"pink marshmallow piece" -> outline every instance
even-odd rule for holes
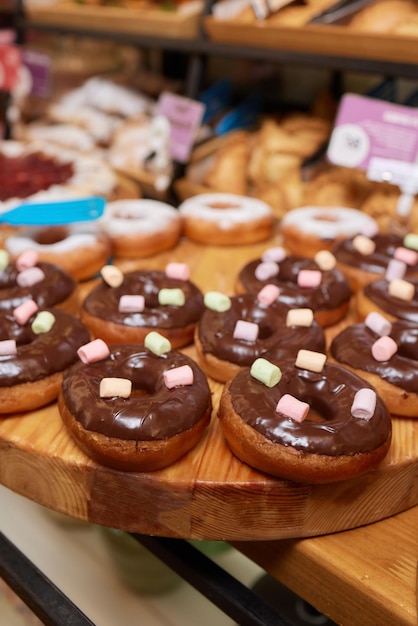
[[[95,339],[88,343],[83,345],[77,350],[77,354],[83,363],[93,363],[105,359],[109,356],[110,352],[108,347],[106,343],[101,339]]]
[[[269,306],[275,302],[278,298],[280,294],[280,290],[278,286],[271,284],[267,284],[261,289],[257,295],[257,299],[262,305]]]
[[[238,320],[236,323],[233,334],[233,339],[242,339],[250,342],[254,342],[257,340],[259,332],[259,327],[257,323],[250,322],[243,320]]]
[[[45,276],[44,272],[38,267],[30,267],[23,270],[17,275],[16,280],[17,284],[21,287],[29,287],[44,280]]]
[[[21,253],[16,260],[16,267],[18,270],[20,272],[26,269],[33,267],[38,263],[39,257],[37,252],[33,249],[29,249]]]
[[[414,250],[403,247],[398,247],[394,252],[394,258],[404,262],[408,265],[412,266],[418,264],[418,252]]]
[[[395,279],[401,279],[405,276],[407,266],[405,262],[399,259],[393,258],[389,262],[386,269],[385,276],[386,280],[390,282]]]
[[[392,323],[381,315],[381,314],[375,311],[371,311],[367,316],[364,322],[367,327],[375,333],[380,336],[389,336],[392,329]]]
[[[17,348],[16,341],[13,339],[6,339],[8,340],[4,340],[0,341],[0,356],[13,356],[17,354]]]
[[[272,247],[268,249],[263,253],[261,258],[263,262],[268,262],[272,261],[276,263],[279,263],[285,259],[287,255],[286,250],[282,247],[278,246],[276,247]]]
[[[29,319],[38,311],[38,305],[34,300],[30,299],[25,301],[13,310],[13,316],[18,324],[22,325],[26,324]]]
[[[374,359],[380,362],[388,361],[397,351],[398,347],[395,341],[391,337],[387,336],[383,336],[375,341],[371,348],[371,352]]]
[[[167,264],[165,271],[167,277],[184,281],[190,280],[190,270],[188,265],[184,263],[171,262]]]
[[[118,310],[121,312],[140,312],[144,311],[145,305],[145,300],[144,296],[140,295],[122,295],[119,300]]]
[[[293,396],[289,394],[284,394],[280,399],[276,407],[276,412],[280,413],[290,418],[299,423],[303,422],[306,418],[308,414],[310,408],[309,404],[299,400]]]
[[[166,370],[163,373],[164,380],[166,387],[170,389],[177,386],[182,386],[189,385],[193,384],[194,377],[192,368],[188,365],[184,365],[172,369]]]
[[[276,262],[272,261],[263,261],[256,267],[255,272],[255,276],[257,279],[262,281],[267,280],[279,274],[279,266]]]
[[[362,388],[356,392],[353,401],[351,408],[351,415],[356,418],[361,419],[368,420],[372,418],[374,414],[376,405],[377,397],[375,391],[369,388]]]
[[[319,286],[322,280],[322,272],[318,270],[308,270],[300,270],[298,274],[297,280],[298,286],[303,287],[313,288]]]

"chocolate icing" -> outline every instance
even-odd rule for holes
[[[93,316],[122,325],[134,327],[176,328],[181,328],[198,321],[204,310],[203,296],[199,289],[190,281],[183,281],[167,277],[165,273],[160,271],[134,271],[125,274],[123,282],[119,287],[111,287],[103,281],[97,285],[87,297],[83,304],[84,309]],[[185,294],[185,306],[168,305],[162,306],[158,304],[158,291],[163,288],[181,288]],[[120,296],[127,295],[143,295],[145,299],[145,308],[143,312],[119,312],[118,308]]]
[[[15,308],[28,299],[32,299],[37,303],[40,308],[55,306],[61,303],[72,295],[76,287],[76,282],[67,272],[55,265],[42,262],[40,262],[36,265],[45,273],[45,278],[41,281],[33,285],[26,287],[21,287],[17,284],[16,279],[19,272],[16,267],[15,263],[10,263],[4,270],[0,271],[0,310],[10,310]]]
[[[339,363],[347,365],[356,369],[363,370],[377,375],[388,382],[410,392],[418,393],[418,326],[414,323],[403,321],[392,322],[392,329],[390,336],[398,344],[398,351],[389,361],[381,362],[375,360],[371,354],[371,346],[380,337],[363,324],[355,324],[344,329],[339,335],[335,337],[330,347],[331,354]]]
[[[295,357],[301,347],[312,350],[321,351],[325,350],[325,338],[323,330],[315,320],[311,327],[286,327],[286,315],[290,308],[278,301],[268,306],[261,304],[253,294],[245,294],[231,298],[231,307],[228,311],[221,313],[208,309],[204,311],[198,326],[199,337],[204,353],[211,353],[220,359],[242,366],[251,365],[254,360],[261,356],[275,360],[290,357]],[[239,319],[259,324],[259,335],[257,340],[253,342],[233,338],[234,326]]]
[[[331,456],[352,455],[371,451],[385,443],[391,435],[391,419],[385,406],[378,395],[375,413],[369,421],[352,417],[350,411],[355,392],[362,388],[371,386],[359,377],[344,368],[331,364],[326,364],[322,373],[316,373],[296,368],[293,361],[287,361],[279,364],[282,371],[282,378],[276,386],[269,388],[252,377],[248,368],[241,371],[232,381],[229,390],[234,410],[247,424],[271,441],[306,452]],[[313,421],[308,417],[304,422],[299,423],[275,411],[279,398],[286,392],[303,401],[309,403],[313,412],[321,416],[321,421]]]
[[[112,347],[109,358],[99,362],[87,364],[77,363],[65,374],[62,387],[65,403],[72,414],[87,430],[98,432],[108,436],[128,440],[151,440],[165,439],[192,428],[212,406],[210,389],[204,374],[193,360],[179,352],[173,351],[157,356],[142,346],[125,344]],[[120,377],[132,380],[133,390],[130,398],[100,398],[99,393],[100,380],[104,377]],[[189,364],[194,373],[193,385],[179,386],[169,390],[162,379],[164,370]]]
[[[378,307],[387,313],[397,318],[411,321],[418,323],[418,279],[409,279],[407,280],[415,286],[415,292],[412,301],[406,301],[396,297],[391,296],[388,291],[389,283],[386,279],[380,279],[367,285],[364,289],[365,296],[373,302]]]
[[[339,270],[335,269],[327,271],[322,271],[322,280],[320,286],[313,288],[302,288],[297,285],[297,275],[302,269],[319,270],[319,266],[312,259],[295,256],[288,256],[279,263],[279,274],[264,281],[258,280],[255,276],[255,269],[261,263],[261,259],[256,259],[245,265],[239,274],[239,278],[245,290],[250,293],[258,293],[265,284],[276,284],[280,289],[280,301],[293,308],[309,308],[313,310],[334,309],[348,301],[351,295],[351,291],[347,280]]]
[[[394,256],[395,250],[399,247],[403,247],[403,238],[395,234],[380,234],[371,238],[376,245],[375,250],[372,254],[362,254],[353,246],[353,238],[343,240],[336,245],[333,252],[338,262],[358,268],[359,270],[381,274],[385,273],[389,262]],[[407,266],[406,275],[418,271],[418,265],[413,266]]]
[[[36,314],[32,316],[26,324],[20,326],[14,318],[12,312],[0,311],[0,341],[8,339],[15,339],[17,346],[17,354],[0,356],[0,387],[9,387],[13,385],[40,380],[54,373],[63,371],[78,359],[77,349],[89,341],[90,337],[87,330],[80,320],[68,313],[55,309],[41,309],[50,311],[55,316],[55,321],[51,329],[47,333],[36,334],[30,329]]]

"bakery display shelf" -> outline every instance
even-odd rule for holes
[[[83,28],[88,24],[94,24],[94,30],[98,32],[126,33],[136,35],[146,35],[163,36],[169,38],[192,38],[197,36],[203,4],[200,0],[192,0],[188,9],[183,11],[175,10],[171,11],[157,8],[130,8],[114,6],[103,6],[92,4],[84,4],[65,0],[53,4],[39,5],[28,3],[25,9],[28,26],[43,25],[54,27],[58,27],[63,25],[67,28]]]
[[[31,412],[0,418],[0,482],[16,492],[52,509],[83,520],[136,533],[165,537],[222,540],[264,540],[321,535],[364,525],[393,515],[418,504],[418,419],[393,419],[393,441],[389,454],[377,469],[359,478],[326,485],[296,484],[274,478],[254,470],[234,457],[225,443],[216,414],[222,385],[212,381],[214,411],[210,426],[196,447],[180,460],[166,469],[150,473],[119,472],[98,465],[81,452],[62,424],[56,404]],[[243,265],[277,242],[277,238],[252,246],[220,247],[200,246],[184,239],[175,249],[141,261],[126,261],[118,265],[124,270],[139,268],[165,268],[168,261],[188,262],[191,270],[191,278],[203,291],[216,290],[232,294],[236,275]],[[91,285],[84,285],[79,297],[83,296]],[[193,345],[184,350],[194,357]],[[329,338],[338,328],[327,330]]]
[[[255,23],[242,23],[232,20],[221,20],[209,15],[204,18],[203,26],[210,40],[214,42],[257,47],[277,50],[281,49],[290,52],[341,57],[359,61],[368,60],[381,62],[381,71],[385,69],[383,63],[399,63],[415,65],[418,61],[417,50],[418,38],[411,36],[398,36],[387,34],[373,33],[367,34],[357,33],[341,25],[308,24],[302,27],[278,27],[266,21],[259,21]]]

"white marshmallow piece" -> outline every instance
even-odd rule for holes
[[[325,250],[320,250],[315,254],[314,259],[321,271],[329,271],[335,268],[336,264],[336,258],[332,252]]]
[[[8,340],[4,340],[0,341],[0,356],[13,356],[17,354],[17,348],[16,341],[13,339],[6,339]]]
[[[124,278],[123,274],[120,269],[115,266],[111,265],[106,265],[101,268],[101,275],[103,279],[109,286],[114,288],[120,286],[123,282]]]
[[[371,311],[366,317],[364,322],[366,326],[376,334],[380,336],[386,336],[390,335],[392,328],[392,323],[381,315],[381,314],[375,311]]]
[[[376,246],[375,242],[370,238],[360,234],[355,236],[352,243],[355,249],[361,254],[366,256],[374,253]]]
[[[119,312],[140,312],[144,311],[145,307],[145,299],[143,295],[133,295],[125,294],[120,297],[118,307]]]
[[[298,351],[295,363],[296,367],[318,373],[322,372],[326,362],[327,358],[325,354],[317,352],[304,349]]]
[[[132,388],[132,381],[128,379],[123,378],[111,377],[101,379],[99,387],[99,394],[101,398],[109,398],[116,397],[129,398],[131,394]]]
[[[358,419],[370,420],[373,416],[375,411],[376,406],[377,398],[375,391],[369,388],[364,388],[357,391],[354,397],[353,402],[351,408],[351,415]]]
[[[314,315],[312,310],[308,308],[302,308],[300,309],[292,309],[288,311],[286,319],[286,326],[289,327],[293,326],[302,327],[309,327],[313,325]]]
[[[280,270],[279,266],[276,262],[272,261],[263,261],[256,266],[255,272],[255,276],[258,280],[262,281],[267,280],[274,277],[278,275]]]
[[[388,289],[388,293],[393,297],[395,297],[405,301],[410,301],[414,298],[415,290],[414,284],[402,279],[394,279],[389,282]]]
[[[389,262],[386,269],[385,275],[385,279],[390,282],[395,279],[402,279],[406,272],[407,266],[404,261],[398,259],[392,258]]]

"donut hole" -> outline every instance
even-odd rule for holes
[[[323,212],[325,213],[320,213],[314,216],[314,220],[320,222],[326,222],[335,223],[339,221],[338,217],[329,213]]]
[[[131,398],[148,398],[152,396],[153,394],[150,390],[143,388],[132,388],[132,391],[130,395]]]
[[[64,226],[53,226],[43,229],[37,232],[34,237],[34,241],[40,245],[51,245],[62,241],[69,237],[69,233],[68,229]]]
[[[208,207],[212,209],[218,210],[231,209],[238,209],[241,207],[237,204],[235,204],[231,202],[225,202],[218,201],[214,202],[208,203]]]
[[[308,414],[306,418],[306,421],[318,423],[326,422],[332,419],[335,412],[335,408],[325,399],[319,398],[314,398],[307,397],[305,398],[301,398],[302,401],[306,402],[310,405],[310,409]]]

